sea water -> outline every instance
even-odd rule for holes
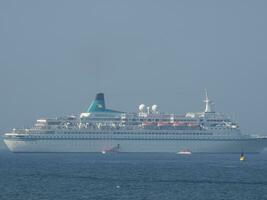
[[[170,200],[175,199],[184,200],[219,200],[223,199],[244,200],[262,200],[267,199],[267,153],[246,155],[246,161],[239,161],[239,154],[197,154],[187,155],[165,154],[154,154],[116,153],[110,154],[88,153],[11,153],[6,150],[0,150],[0,200],[88,200],[86,199],[109,200],[115,199],[124,200]]]

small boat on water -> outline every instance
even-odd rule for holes
[[[244,153],[242,152],[240,156],[240,161],[244,161],[245,159]]]
[[[106,154],[106,151],[104,150],[100,152],[103,154]]]
[[[101,151],[102,154],[111,153],[115,153],[119,152],[120,146],[120,144],[118,144],[114,147],[105,149]]]
[[[188,149],[183,149],[178,152],[177,153],[177,154],[182,155],[190,155],[193,153]]]

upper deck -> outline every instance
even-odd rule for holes
[[[87,111],[78,115],[73,115],[65,117],[61,117],[52,119],[50,118],[38,119],[32,128],[25,130],[32,133],[39,132],[47,132],[55,131],[59,132],[62,130],[75,131],[79,132],[81,130],[101,131],[108,130],[145,130],[156,131],[160,130],[181,131],[204,131],[211,130],[215,131],[232,130],[239,130],[239,126],[223,115],[214,111],[212,107],[212,102],[209,100],[207,94],[205,101],[206,107],[204,112],[192,113],[181,115],[160,112],[156,105],[146,107],[144,104],[140,104],[138,112],[134,113],[129,113],[107,109],[106,108],[104,98],[104,94],[100,93],[91,104]],[[18,130],[14,130],[14,132],[18,132]]]

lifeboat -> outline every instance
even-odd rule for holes
[[[176,123],[175,121],[172,125],[176,127],[183,126],[185,125],[185,123],[177,121]]]
[[[162,127],[171,126],[170,122],[158,122],[157,125],[158,127]]]
[[[155,126],[157,124],[154,122],[143,122],[142,125],[146,127],[149,126]]]
[[[193,123],[188,123],[187,126],[193,128],[198,128],[199,126],[199,124]]]

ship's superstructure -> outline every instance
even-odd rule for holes
[[[242,152],[253,153],[261,152],[267,145],[267,139],[265,138],[241,134],[239,125],[223,115],[214,111],[212,102],[208,97],[206,91],[205,106],[205,111],[197,113],[189,113],[182,115],[161,113],[156,105],[146,107],[143,103],[139,107],[139,111],[135,113],[130,113],[107,109],[106,107],[103,93],[99,93],[89,107],[86,112],[76,115],[51,119],[47,118],[42,119],[38,119],[33,127],[29,129],[15,129],[10,133],[5,134],[4,142],[12,152],[106,152],[178,152],[183,149],[187,149],[194,153],[238,153]]]

